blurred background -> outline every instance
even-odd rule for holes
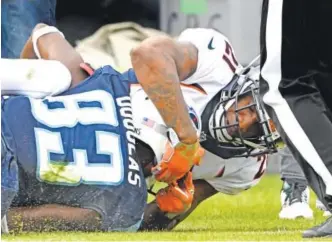
[[[94,33],[97,29],[106,24],[131,21],[146,27],[157,29],[176,37],[180,32],[186,28],[195,27],[203,27],[214,28],[225,34],[230,40],[237,54],[239,61],[243,64],[249,63],[259,52],[259,31],[261,4],[263,0],[252,0],[248,1],[238,0],[93,0],[72,0],[68,1],[64,0],[57,0],[56,16],[57,20],[57,25],[65,34],[68,40],[75,46],[76,41],[84,38]]]

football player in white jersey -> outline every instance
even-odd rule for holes
[[[200,142],[205,151],[201,164],[192,170],[193,185],[188,177],[178,185],[182,193],[177,189],[162,189],[157,193],[156,200],[148,205],[141,229],[171,229],[191,213],[199,203],[218,192],[235,195],[242,191],[246,190],[258,183],[266,168],[267,154],[278,151],[275,141],[279,137],[264,110],[258,92],[258,70],[243,68],[237,61],[232,47],[228,39],[220,33],[211,29],[187,29],[179,37],[177,42],[166,37],[158,37],[144,41],[140,47],[146,55],[136,67],[135,71],[139,78],[145,76],[140,74],[138,66],[153,66],[153,73],[164,72],[164,65],[154,66],[155,62],[173,63],[173,69],[168,69],[168,73],[177,73],[176,78],[180,80],[182,85],[181,89],[184,96],[192,100],[197,111],[196,123],[202,123],[200,129],[201,135]],[[165,129],[157,113],[150,111],[154,107],[144,105],[144,94],[136,93],[132,95],[135,125],[139,132],[141,140],[151,147],[158,160],[167,138],[159,131]],[[183,213],[166,213],[165,210],[174,211],[178,210],[188,210]],[[196,189],[193,200],[189,199],[192,189]],[[192,201],[192,206],[188,205],[188,201]]]

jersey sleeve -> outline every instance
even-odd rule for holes
[[[139,83],[133,68],[130,69],[122,73],[123,76],[127,79],[130,84],[139,84]]]
[[[212,29],[198,28],[187,29],[182,32],[178,38],[178,41],[183,42],[189,42],[196,46],[198,50],[198,65],[194,74],[182,82],[186,84],[198,84],[202,86],[211,82],[212,81],[216,82],[215,85],[222,84],[226,84],[232,77],[235,70],[240,66],[236,58],[233,49],[228,39],[224,35],[217,31]]]

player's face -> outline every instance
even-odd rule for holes
[[[229,127],[227,130],[228,134],[232,136],[233,137],[237,137],[238,135],[238,129],[240,129],[241,133],[248,137],[252,134],[248,134],[249,130],[249,128],[253,126],[253,124],[257,123],[258,119],[257,114],[255,108],[246,108],[238,112],[238,117],[239,127],[237,126]],[[227,125],[235,124],[237,122],[236,118],[235,105],[234,103],[227,111]],[[253,98],[251,96],[247,96],[242,98],[238,101],[238,108],[244,107],[249,105],[253,102]]]
[[[258,122],[258,115],[255,106],[251,106],[240,111],[238,111],[238,118],[239,126],[228,127],[227,132],[233,137],[239,137],[239,132],[238,128],[239,128],[244,138],[256,137],[261,135],[260,126]],[[236,119],[235,104],[227,110],[227,119],[228,125],[234,124],[236,123]],[[254,103],[252,96],[246,96],[238,100],[238,109],[241,109],[243,107],[248,106]],[[272,120],[269,120],[271,129],[275,129],[271,131],[276,131]]]

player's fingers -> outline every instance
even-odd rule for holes
[[[205,152],[205,150],[204,149],[200,147],[197,151],[195,157],[193,158],[193,162],[195,165],[199,165],[202,157],[204,156]]]
[[[168,161],[171,159],[174,154],[175,150],[174,152],[174,149],[168,141],[165,148],[165,151],[163,155],[162,160],[167,162]]]
[[[157,198],[157,203],[160,209],[165,212],[178,213],[179,213],[183,212],[186,208],[188,206],[184,206],[183,202],[179,199],[178,198],[171,195],[172,194],[165,193],[161,193]]]
[[[177,180],[179,178],[171,172],[170,171],[167,167],[166,168],[161,170],[154,174],[155,177],[158,181],[163,182],[170,184],[171,184]]]
[[[186,181],[190,180],[191,182],[192,178],[192,172],[189,171],[186,175],[185,181]]]
[[[201,147],[199,148],[197,154],[198,152],[198,156],[203,157],[205,153],[205,150]]]
[[[172,180],[172,174],[167,170],[165,170],[160,173],[156,175],[155,176],[156,180],[161,181],[159,182],[163,182],[170,183]]]
[[[188,172],[188,174],[187,174],[184,182],[185,186],[187,189],[191,189],[194,188],[192,176],[192,172]]]
[[[176,186],[174,188],[173,186],[171,192],[173,196],[179,199],[184,202],[189,203],[191,202],[193,198],[191,193],[189,192],[187,192],[181,189],[180,187]]]
[[[163,178],[168,170],[168,166],[163,163],[159,163],[158,165],[154,166],[151,170],[152,174],[157,178],[155,179],[162,179],[162,176]]]
[[[169,213],[180,213],[185,210],[184,206],[181,203],[181,202],[173,200],[166,200],[168,201],[157,202],[159,207],[161,211]]]
[[[161,162],[156,165],[157,166],[152,167],[151,171],[152,171],[153,174],[157,174],[160,173],[168,168],[167,164],[164,163],[166,162]]]
[[[173,198],[171,205],[172,203],[172,211],[176,213],[181,213],[185,211],[187,207],[188,206],[184,205],[182,201],[176,198]]]
[[[183,194],[179,191],[177,186],[171,185],[167,187],[159,190],[156,197],[156,201],[160,209],[165,212],[176,213],[182,213],[186,211],[191,206],[192,198],[190,198],[190,193],[189,200],[187,197],[183,197]]]

